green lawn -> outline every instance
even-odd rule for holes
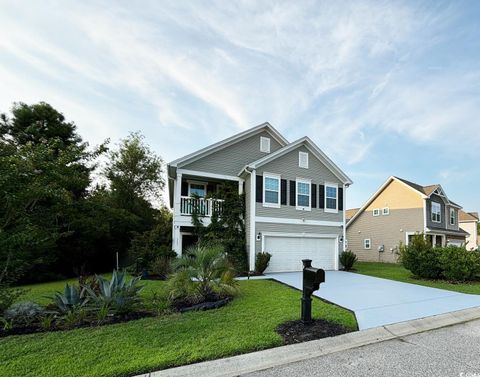
[[[301,292],[272,281],[240,281],[241,294],[225,307],[215,310],[168,315],[163,317],[149,318],[115,325],[58,332],[0,338],[0,376],[33,376],[37,377],[64,376],[129,376],[159,369],[228,356],[282,345],[282,339],[275,331],[276,326],[286,321],[299,318]],[[335,321],[352,330],[356,329],[356,322],[353,313],[314,298],[313,305],[314,317]],[[62,287],[63,282],[30,287],[29,298],[43,300],[42,296]],[[150,282],[147,290],[162,289],[163,282]]]
[[[460,283],[452,283],[440,280],[427,280],[414,278],[411,273],[399,264],[382,263],[374,262],[357,262],[355,265],[356,273],[404,282],[426,286],[470,294],[480,294],[480,282]]]

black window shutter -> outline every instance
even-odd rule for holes
[[[287,180],[283,179],[281,181],[281,205],[287,205]]]
[[[256,177],[256,202],[261,203],[262,203],[263,199],[263,176],[259,175],[258,175]]]
[[[296,181],[290,181],[290,204],[291,206],[295,206],[296,204]]]
[[[181,195],[184,196],[188,196],[188,182],[182,182],[181,187]]]
[[[311,184],[311,206],[312,208],[316,208],[317,206],[317,185],[315,184]]]
[[[325,207],[325,186],[323,185],[319,185],[319,208],[324,209]]]
[[[338,210],[343,211],[343,188],[338,188],[338,201],[339,199],[338,206]]]

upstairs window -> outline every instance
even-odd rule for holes
[[[306,210],[311,211],[311,183],[309,180],[297,179],[296,183],[297,187],[296,191],[297,193],[296,205],[296,209],[301,210]]]
[[[263,206],[267,207],[271,207],[280,208],[280,176],[271,174],[264,174],[263,178],[264,180],[263,184],[264,190],[264,197]]]
[[[270,153],[270,138],[265,137],[261,136],[263,137],[260,137],[260,151],[266,153]]]
[[[455,225],[456,223],[456,214],[455,209],[451,208],[450,211],[450,225]]]
[[[338,210],[338,204],[337,195],[338,189],[337,185],[325,184],[325,212],[337,212]]]
[[[380,209],[373,209],[373,216],[375,217],[380,216]]]
[[[441,207],[440,203],[434,202],[432,202],[431,205],[431,218],[432,222],[439,223],[441,222]]]
[[[207,185],[203,183],[189,183],[189,196],[195,196],[200,197],[202,198],[206,196],[206,187]]]
[[[382,210],[382,214],[385,215],[389,215],[389,207],[384,207]]]
[[[308,153],[299,151],[299,167],[303,168],[308,169],[309,165],[309,157]]]

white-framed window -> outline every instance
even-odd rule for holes
[[[382,214],[385,215],[389,215],[389,207],[384,207],[382,210]]]
[[[299,167],[303,168],[308,169],[309,165],[309,154],[306,152],[299,151]]]
[[[311,181],[306,179],[298,178],[296,180],[296,210],[304,210],[311,211]]]
[[[203,198],[206,196],[207,190],[207,184],[203,182],[188,181],[188,196],[197,196]]]
[[[263,207],[269,207],[280,208],[280,179],[281,181],[280,175],[269,173],[264,173],[263,178]]]
[[[431,218],[432,222],[439,223],[441,222],[441,204],[436,202],[431,202]]]
[[[270,153],[270,138],[261,136],[260,139],[260,151],[266,153]]]
[[[325,183],[325,212],[337,213],[338,211],[338,186],[334,184]]]
[[[371,249],[371,239],[364,239],[364,249]]]
[[[373,216],[375,217],[380,216],[380,209],[373,209]]]
[[[455,209],[451,208],[450,211],[450,225],[455,225],[456,223],[456,213]]]

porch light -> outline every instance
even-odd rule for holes
[[[261,232],[258,232],[256,239],[258,241],[262,240],[261,239]]]

